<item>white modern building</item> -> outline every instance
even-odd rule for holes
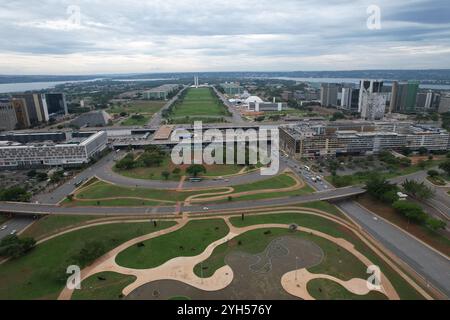
[[[375,120],[379,120],[383,119],[385,114],[387,97],[382,91],[383,82],[376,81],[372,80],[365,80],[361,81],[359,102],[359,106],[358,110],[360,113],[362,119],[371,121]]]
[[[86,137],[77,137],[73,136],[63,143],[50,141],[42,142],[32,142],[24,144],[13,141],[0,141],[0,168],[24,168],[48,166],[75,166],[87,163],[96,155],[107,147],[107,134],[104,130],[91,134]]]

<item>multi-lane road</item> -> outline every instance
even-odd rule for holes
[[[340,200],[334,203],[375,239],[381,243],[389,250],[418,273],[424,279],[450,298],[450,259],[431,248],[413,236],[387,221],[377,216],[351,199]],[[338,190],[325,181],[313,182],[311,178],[317,176],[317,174],[301,168],[298,163],[290,159],[285,159],[286,163],[295,170],[313,187],[318,190]],[[418,180],[427,175],[423,171],[410,175],[393,179],[392,182],[401,183],[407,179],[414,179]]]

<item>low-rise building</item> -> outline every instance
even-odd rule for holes
[[[64,142],[55,141],[36,142],[23,144],[15,141],[0,141],[0,169],[40,167],[53,166],[78,166],[89,162],[95,156],[107,147],[107,135],[105,131],[98,131],[100,132],[84,133],[80,135],[70,133],[68,139]],[[21,135],[27,135],[22,133]]]
[[[173,92],[180,87],[176,84],[166,84],[161,86],[160,86],[143,92],[143,98],[147,100],[165,100],[168,98],[169,94]]]
[[[304,157],[313,158],[319,156],[334,156],[342,154],[361,155],[365,155],[376,154],[384,150],[400,150],[405,147],[409,147],[412,151],[416,151],[421,148],[425,148],[430,151],[443,151],[448,150],[450,142],[450,134],[445,130],[428,126],[416,125],[388,125],[385,121],[379,124],[368,122],[366,126],[362,126],[361,123],[354,123],[352,130],[342,130],[334,124],[329,127],[323,123],[308,123],[304,122],[294,125],[286,126],[280,128],[280,146],[284,151],[293,156],[300,158]]]

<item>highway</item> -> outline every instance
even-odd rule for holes
[[[25,216],[16,216],[8,220],[4,223],[0,225],[0,240],[9,235],[10,235],[13,230],[14,230],[18,233],[19,233],[32,224],[35,220],[33,216],[27,215],[23,215]],[[1,230],[1,229],[6,226],[5,230]]]
[[[450,260],[432,250],[427,246],[410,235],[389,223],[377,217],[372,213],[359,205],[353,201],[346,200],[337,203],[338,207],[345,212],[361,226],[366,231],[379,241],[388,249],[410,266],[430,283],[435,287],[439,289],[449,297],[450,295]]]
[[[62,207],[51,204],[22,203],[0,202],[0,212],[15,213],[38,214],[50,214],[103,215],[107,216],[124,215],[147,215],[170,214],[176,214],[179,210],[184,212],[203,213],[208,212],[234,209],[238,212],[248,209],[259,207],[278,206],[302,203],[314,201],[336,200],[353,196],[364,193],[364,189],[360,187],[348,187],[298,196],[292,196],[287,198],[269,199],[242,201],[234,201],[214,204],[181,206],[139,207]],[[207,205],[208,209],[204,209]]]
[[[410,266],[428,282],[445,294],[450,298],[450,259],[438,253],[409,234],[397,227],[377,216],[354,201],[348,199],[335,202],[334,203],[375,239],[381,243],[404,262]],[[325,181],[315,183],[308,178],[316,175],[300,167],[298,163],[291,159],[283,160],[293,169],[303,176],[304,180],[317,190],[338,190]],[[416,179],[420,181],[420,178],[427,175],[422,171],[414,174],[392,179],[390,182],[401,183],[407,179]]]
[[[156,113],[153,116],[150,120],[148,124],[148,127],[153,128],[157,128],[160,126],[162,119],[162,112],[170,107],[188,87],[185,86],[182,90],[180,90],[176,96],[171,99]]]
[[[225,96],[220,92],[213,86],[214,87],[212,87],[216,94],[221,100],[228,109],[229,111],[232,115],[232,123],[235,124],[242,124],[246,122],[243,120],[241,115],[239,111],[235,109]]]

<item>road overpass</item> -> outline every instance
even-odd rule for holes
[[[281,206],[316,201],[340,200],[356,196],[364,193],[366,191],[361,187],[348,187],[324,191],[304,195],[273,199],[267,199],[247,201],[235,201],[213,204],[206,204],[209,208],[205,210],[205,204],[195,205],[191,205],[147,207],[62,207],[57,205],[47,204],[24,203],[8,202],[0,202],[0,212],[5,213],[20,214],[43,215],[53,214],[66,215],[102,215],[107,216],[130,215],[150,215],[175,214],[179,212],[203,213],[217,211],[235,209],[239,212],[250,209],[262,207]]]

